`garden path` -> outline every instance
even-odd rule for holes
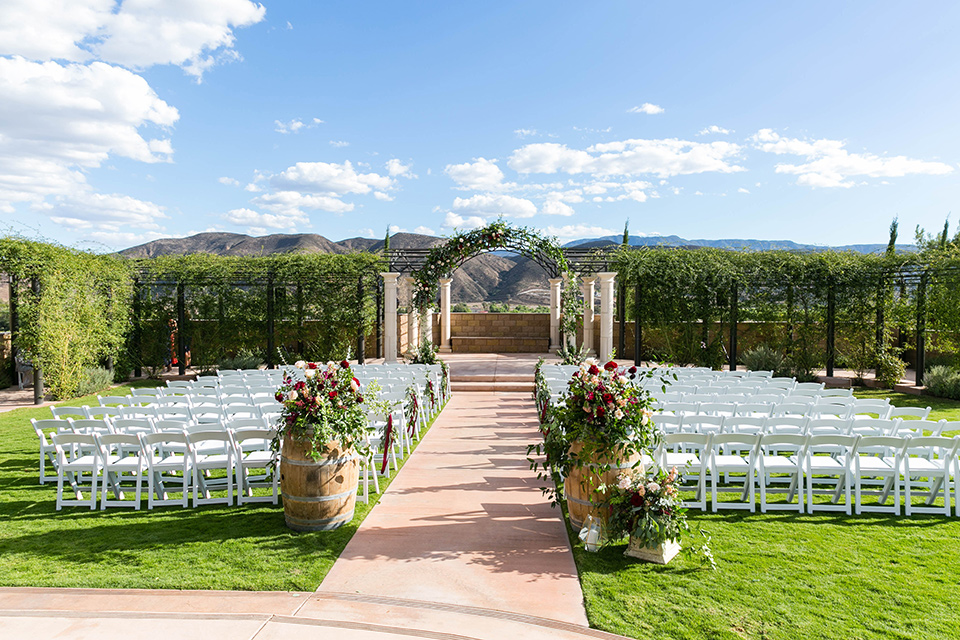
[[[560,511],[551,508],[540,490],[541,484],[526,460],[526,446],[539,438],[536,410],[529,393],[461,393],[455,394],[372,512],[368,515],[318,589],[318,593],[345,593],[391,597],[533,615],[579,625],[587,624],[579,581]]]

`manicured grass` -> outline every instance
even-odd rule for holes
[[[574,532],[570,531],[591,626],[638,639],[748,638],[752,639],[869,638],[949,639],[958,637],[957,624],[960,608],[960,519],[954,517],[822,514],[724,512],[718,515],[689,511],[691,531],[684,545],[697,544],[701,529],[709,533],[718,569],[712,572],[696,558],[682,554],[664,568],[623,557],[626,541],[606,546],[598,553],[587,553]],[[896,406],[933,406],[932,419],[960,419],[960,402],[874,390],[857,390],[858,397],[889,397]]]
[[[38,485],[39,443],[28,419],[52,417],[49,408],[30,408],[0,414],[0,586],[26,586],[209,589],[312,591],[316,589],[379,496],[372,493],[369,505],[358,501],[353,522],[333,532],[297,533],[285,527],[282,505],[261,504],[191,508],[163,507],[151,511],[113,508],[103,512],[81,507],[66,507],[60,512],[55,511],[56,484]],[[64,404],[97,404],[94,396]],[[390,483],[380,479],[381,491]]]
[[[899,407],[919,407],[924,408],[928,406],[932,408],[930,419],[935,420],[945,419],[949,421],[960,421],[960,401],[926,395],[922,396],[893,392],[892,390],[874,389],[859,387],[854,389],[854,395],[859,398],[889,398],[892,404]],[[956,435],[960,432],[946,432],[950,435]]]

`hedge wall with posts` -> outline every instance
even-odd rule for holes
[[[80,391],[89,368],[108,365],[123,356],[125,341],[131,322],[132,269],[128,261],[112,256],[91,254],[50,244],[11,238],[0,238],[0,270],[8,274],[11,288],[11,326],[14,350],[18,357],[31,362],[50,394],[57,398],[71,397]],[[35,390],[42,396],[42,384]]]
[[[781,251],[737,252],[714,249],[621,249],[612,265],[629,292],[620,312],[639,323],[636,338],[639,356],[716,367],[737,362],[739,333],[710,331],[718,322],[732,328],[738,323],[754,321],[767,334],[751,337],[750,343],[763,342],[789,356],[792,372],[804,378],[823,366],[830,375],[835,365],[864,370],[900,355],[906,347],[917,347],[920,371],[924,371],[924,350],[956,351],[960,334],[960,294],[957,286],[960,269],[960,250],[906,254],[867,255],[851,252],[798,253]],[[937,344],[923,344],[935,328]],[[659,345],[657,352],[644,345]]]

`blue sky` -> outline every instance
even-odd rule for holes
[[[702,238],[754,237],[830,245],[885,241],[890,219],[899,216],[904,241],[916,225],[939,230],[960,195],[958,4],[912,3],[380,2],[250,2],[246,0],[7,0],[0,9],[0,144],[0,216],[5,231],[95,250],[119,249],[152,239],[215,230],[250,234],[315,232],[335,240],[356,236],[382,236],[387,227],[441,235],[503,217],[567,240],[619,232],[628,217],[632,232]]]

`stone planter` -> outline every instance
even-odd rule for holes
[[[623,555],[635,558],[648,562],[665,565],[679,553],[681,549],[681,545],[674,540],[668,540],[655,548],[650,548],[643,545],[631,535],[629,544]]]
[[[311,441],[286,437],[283,442],[280,460],[280,481],[286,526],[297,531],[320,531],[336,529],[352,520],[354,513],[359,473],[359,455],[351,448],[341,448],[341,443],[334,441],[327,443],[325,453],[315,462],[310,455],[313,445]]]

